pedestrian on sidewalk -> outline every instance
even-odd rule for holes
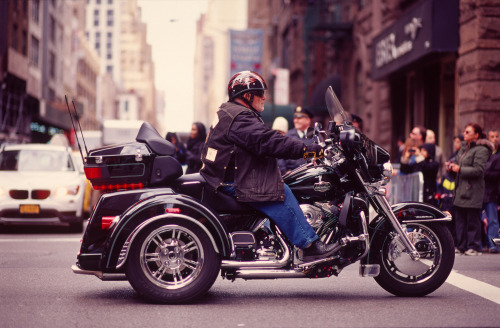
[[[472,256],[481,255],[481,212],[485,190],[484,173],[486,164],[494,148],[492,143],[486,139],[481,127],[475,123],[470,123],[465,126],[464,135],[464,140],[454,162],[452,163],[447,162],[448,170],[457,174],[454,197],[454,204],[456,212],[457,252]]]
[[[498,253],[499,251],[498,247],[492,241],[493,238],[500,238],[499,233],[499,228],[497,203],[499,194],[498,190],[500,186],[500,153],[498,152],[499,144],[499,131],[489,131],[488,136],[489,141],[493,143],[494,147],[493,153],[486,165],[484,178],[485,182],[485,191],[483,209],[483,213],[487,219],[487,243],[489,253]]]

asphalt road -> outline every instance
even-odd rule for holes
[[[20,228],[10,229],[0,231],[0,327],[251,327],[500,327],[500,255],[486,254],[476,257],[457,256],[454,269],[447,282],[439,289],[430,295],[422,298],[405,298],[395,297],[380,288],[372,278],[359,278],[357,265],[347,268],[337,277],[318,279],[297,279],[237,281],[232,282],[219,278],[206,296],[194,304],[182,305],[165,305],[151,304],[141,299],[127,282],[103,282],[93,276],[74,275],[69,267],[75,262],[81,234],[67,234],[64,229],[52,228],[34,229]]]

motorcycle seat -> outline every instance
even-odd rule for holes
[[[248,213],[254,211],[253,209],[244,203],[239,202],[233,197],[221,192],[214,192],[211,188],[206,185],[206,182],[202,175],[198,173],[194,173],[192,174],[187,174],[180,177],[175,180],[176,190],[181,193],[191,196],[197,199],[219,214],[233,214]]]

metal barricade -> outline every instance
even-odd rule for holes
[[[423,176],[422,172],[415,172],[408,174],[399,174],[399,173],[391,178],[390,187],[390,194],[388,195],[389,203],[392,205],[401,202],[410,201],[414,201],[423,202]]]

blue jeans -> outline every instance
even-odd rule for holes
[[[499,226],[497,206],[496,202],[491,202],[483,204],[483,208],[488,221],[487,231],[488,247],[491,249],[497,247],[492,243],[492,238],[499,238]]]
[[[252,202],[246,203],[251,207],[258,210],[266,215],[273,220],[280,229],[294,245],[300,248],[306,248],[310,244],[319,238],[307,221],[295,197],[288,186],[285,183],[285,198],[284,202],[277,201],[263,202]],[[234,197],[235,193],[234,187],[230,186],[226,186],[222,188],[223,192]]]

